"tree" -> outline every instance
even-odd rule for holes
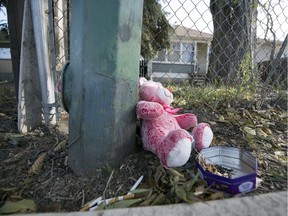
[[[4,41],[6,41],[4,42],[9,41],[9,36],[8,25],[5,21],[1,21],[0,19],[0,42]]]
[[[170,40],[169,40],[172,28],[167,19],[165,13],[161,9],[161,5],[158,0],[144,0],[143,13],[142,35],[141,42],[141,54],[145,59],[149,59],[154,58],[158,50],[159,51],[170,47]]]
[[[256,40],[256,8],[255,0],[210,0],[210,8],[213,20],[214,30],[210,60],[209,66],[208,79],[218,82],[220,81],[226,84],[234,84],[238,72],[241,66],[242,61],[248,58],[253,59],[254,55],[254,48]]]
[[[172,28],[165,16],[166,14],[161,9],[161,5],[158,0],[144,0],[143,15],[143,23],[141,45],[141,55],[147,60],[152,58],[156,55],[157,51],[169,48],[170,46],[170,41],[169,39]],[[0,11],[2,7],[7,7],[10,38],[11,55],[12,59],[13,71],[15,83],[16,92],[18,92],[19,86],[18,87],[19,79],[20,56],[21,44],[22,25],[23,17],[24,0],[0,0]]]
[[[12,63],[15,85],[16,95],[18,99],[19,80],[20,60],[21,44],[22,30],[22,26],[24,7],[24,0],[9,0],[7,3],[5,0],[1,0],[1,6],[6,6],[7,8],[8,20],[9,29],[10,43],[11,53]]]
[[[277,37],[274,25],[274,21],[272,16],[275,5],[275,2],[268,1],[263,4],[259,1],[259,9],[263,11],[265,15],[266,19],[266,23],[261,20],[262,21],[265,27],[264,31],[265,29],[264,41],[270,43],[272,47],[269,59],[269,63],[265,74],[268,76],[262,81],[265,81],[263,85],[267,88],[263,88],[263,91],[268,91],[269,87],[268,88],[269,84],[279,85],[279,82],[274,82],[277,80],[283,83],[287,86],[287,73],[279,74],[278,69],[281,73],[281,69],[279,70],[279,66],[281,66],[281,59],[284,53],[287,46],[288,40],[288,35],[287,33],[284,40],[282,43],[278,52],[276,51],[277,43],[279,44],[280,41],[277,41]],[[268,37],[268,33],[272,35],[272,39]],[[281,5],[281,1],[276,3]]]

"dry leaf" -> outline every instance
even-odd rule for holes
[[[198,196],[203,194],[205,192],[205,188],[204,185],[202,185],[198,186],[195,190],[195,191],[194,195]]]
[[[220,114],[218,121],[224,123],[228,123],[230,121],[225,120],[225,117],[221,115]]]
[[[181,178],[185,178],[185,176],[174,169],[170,169],[169,172],[171,175],[176,177],[177,176]]]
[[[44,164],[45,158],[46,160],[47,153],[42,153],[37,159],[31,167],[29,171],[29,174],[38,174],[42,168]]]
[[[256,130],[246,126],[242,129],[244,129],[244,131],[251,135],[255,136],[256,134]]]
[[[156,169],[156,173],[154,175],[154,179],[157,184],[159,180],[163,174],[164,172],[165,174],[165,171],[162,165],[159,165]]]
[[[208,121],[209,124],[212,125],[212,126],[218,124],[214,121]]]
[[[194,178],[190,180],[185,183],[183,183],[183,186],[186,191],[190,191],[191,190],[193,186],[196,182],[198,180],[199,174],[198,172]]]
[[[62,150],[65,146],[67,142],[66,138],[65,140],[64,140],[57,144],[53,150],[55,151],[53,152],[58,152]]]
[[[139,205],[141,206],[146,206],[150,205],[157,196],[157,193],[153,193],[150,197],[146,197],[148,198],[143,202]]]
[[[165,199],[165,195],[162,193],[160,193],[153,201],[151,204],[152,205],[159,205],[163,204],[163,203]]]
[[[271,114],[269,110],[258,110],[257,113],[262,117],[266,119],[271,119]]]
[[[15,191],[19,188],[16,187],[13,187],[9,188],[1,188],[0,190],[4,192],[8,192]]]
[[[208,200],[212,200],[223,199],[224,197],[224,193],[220,191],[216,192],[212,194],[208,197]]]
[[[126,200],[119,201],[113,204],[109,205],[106,209],[124,208],[126,208],[138,203],[139,203],[143,200],[140,198],[136,199]]]
[[[22,159],[20,158],[24,156],[24,152],[22,152],[24,151],[20,152],[14,155],[14,156],[3,161],[1,162],[6,163],[10,163],[17,162],[15,161]]]
[[[175,192],[178,198],[180,198],[182,200],[187,201],[187,197],[186,192],[182,187],[176,187]]]
[[[260,128],[256,128],[257,135],[265,137],[269,136]]]
[[[35,202],[32,200],[26,199],[24,199],[16,202],[6,201],[2,207],[0,209],[0,214],[5,214],[22,213],[28,213],[35,212],[36,206]]]
[[[286,118],[288,118],[288,112],[285,112],[280,115],[279,116],[281,119]]]
[[[272,131],[268,128],[263,128],[263,130],[266,134],[271,135],[272,135]]]

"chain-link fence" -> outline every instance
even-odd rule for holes
[[[69,61],[69,57],[70,51],[69,52],[70,40],[70,28],[71,6],[71,1],[69,0],[53,0],[52,9],[53,23],[54,33],[55,55],[55,67],[57,72],[58,78],[59,79],[60,79],[61,71],[64,65]]]
[[[162,82],[169,82],[169,84],[188,84],[194,87],[216,86],[214,88],[225,87],[229,92],[232,88],[240,90],[235,94],[243,94],[243,89],[254,92],[262,98],[277,90],[287,90],[287,59],[288,5],[287,1],[242,0],[235,1],[221,0],[144,0],[143,21],[140,67],[139,72],[141,76]],[[71,13],[71,0],[53,0],[55,43],[56,59],[55,66],[59,75],[62,67],[69,59],[69,29]]]

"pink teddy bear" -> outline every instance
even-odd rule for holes
[[[167,168],[183,166],[187,162],[190,156],[192,148],[192,142],[195,141],[195,150],[200,151],[204,148],[209,147],[213,138],[213,133],[210,127],[207,123],[197,123],[197,117],[193,114],[189,113],[181,114],[175,114],[180,109],[173,109],[170,105],[173,101],[173,95],[171,90],[163,87],[161,83],[152,81],[148,81],[144,78],[139,78],[139,92],[140,100],[137,105],[136,112],[138,117],[142,119],[141,130],[141,136],[144,149],[152,152],[158,156],[162,165]],[[187,130],[193,128],[192,134],[191,136]]]

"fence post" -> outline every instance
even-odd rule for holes
[[[41,95],[39,79],[38,66],[36,50],[33,29],[30,1],[26,0],[24,4],[23,25],[21,47],[20,60],[20,64],[18,102],[18,130],[22,133],[26,133],[40,126],[42,122],[42,118]],[[14,81],[17,82],[17,80]]]
[[[141,33],[143,1],[117,0],[105,0],[99,1],[87,0],[85,1],[72,1],[71,49],[70,65],[64,70],[63,78],[63,92],[65,104],[69,111],[69,140],[68,163],[75,173],[82,175],[94,175],[98,168],[106,164],[115,165],[119,164],[121,160],[135,150],[136,119],[135,108],[137,101]]]
[[[47,126],[50,124],[56,124],[56,107],[57,107],[55,95],[54,77],[52,71],[50,67],[50,61],[48,47],[48,37],[49,39],[48,30],[49,23],[48,20],[48,16],[46,12],[48,11],[48,0],[42,1],[44,0],[31,0],[31,5],[33,24],[37,54],[39,72],[40,76],[40,82],[42,97],[42,102],[45,125]]]

